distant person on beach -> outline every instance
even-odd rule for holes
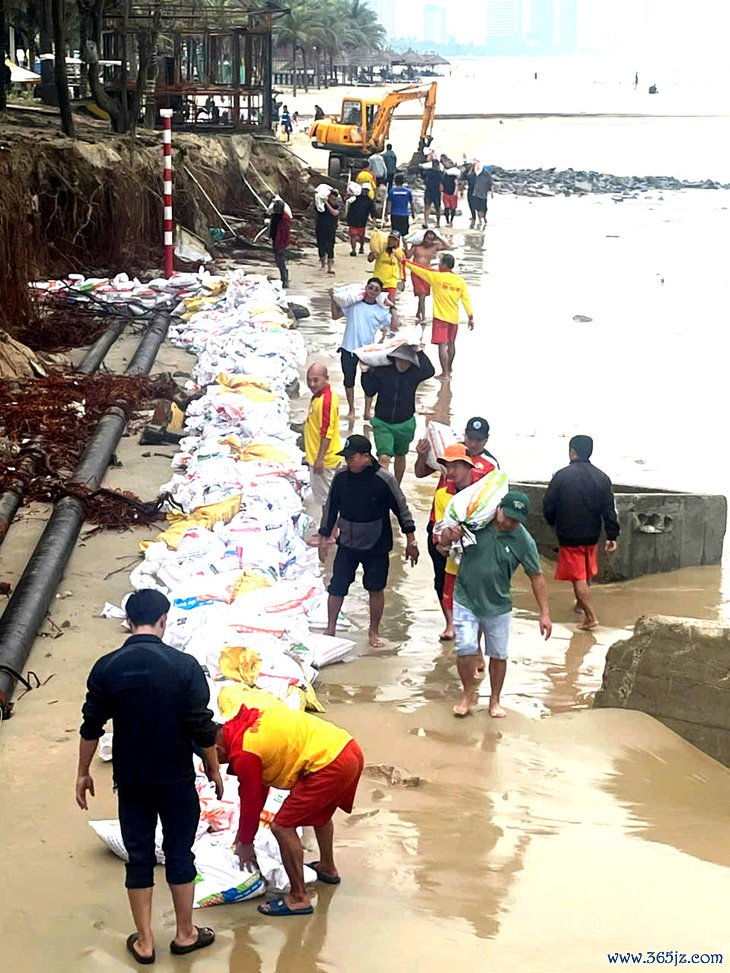
[[[275,261],[281,277],[282,286],[287,289],[289,285],[289,277],[286,259],[286,251],[291,239],[291,231],[292,219],[286,211],[286,205],[282,199],[275,199],[272,205],[269,229],[269,234]]]
[[[477,214],[475,209],[473,192],[476,179],[476,173],[474,170],[474,162],[470,163],[465,161],[462,167],[460,182],[460,192],[466,191],[467,199],[467,203],[470,213],[470,229],[474,229],[476,224]]]
[[[416,409],[415,398],[419,385],[433,377],[435,370],[427,355],[412,345],[403,345],[394,349],[388,356],[389,364],[364,370],[362,382],[366,395],[375,398],[375,414],[371,421],[379,464],[387,471],[393,459],[395,480],[400,484],[404,475],[407,455],[416,431],[415,413]]]
[[[594,609],[590,592],[591,581],[598,573],[597,547],[602,527],[606,534],[605,551],[610,554],[616,551],[620,528],[616,512],[612,485],[608,476],[590,463],[594,442],[590,436],[576,435],[569,442],[570,464],[557,472],[553,477],[544,495],[543,510],[545,520],[556,531],[559,547],[559,553],[555,579],[572,582],[576,600],[576,609],[584,614],[584,621],[577,627],[585,632],[594,629],[600,624]]]
[[[396,308],[382,305],[378,300],[383,289],[383,281],[373,276],[367,282],[362,299],[342,309],[336,302],[333,289],[330,289],[331,314],[334,321],[344,317],[347,322],[339,350],[346,394],[349,409],[347,417],[350,421],[355,419],[354,389],[359,363],[355,350],[374,343],[379,332],[397,331],[399,323]],[[364,418],[369,421],[371,413],[371,399],[366,397]]]
[[[447,244],[433,230],[426,230],[421,243],[416,243],[406,246],[406,257],[415,263],[430,270],[433,261],[439,252],[447,249]],[[423,326],[426,320],[426,309],[425,305],[426,299],[431,293],[430,283],[411,271],[411,276],[414,293],[418,299],[416,323]]]
[[[476,229],[483,229],[486,225],[487,219],[488,199],[490,195],[493,197],[494,193],[493,181],[491,173],[491,167],[476,162],[474,168],[475,177],[472,195],[477,220],[476,225]]]
[[[118,800],[120,831],[128,855],[125,883],[136,929],[126,940],[126,947],[138,964],[151,965],[155,960],[152,914],[155,858],[155,833],[158,817],[162,828],[166,878],[173,900],[177,928],[169,950],[174,954],[187,954],[211,945],[216,938],[212,929],[192,924],[194,885],[197,875],[193,851],[200,815],[200,805],[195,785],[194,746],[202,750],[205,771],[219,800],[224,796],[216,746],[216,725],[209,707],[210,693],[204,672],[194,657],[163,643],[170,601],[158,590],[143,589],[130,594],[125,607],[130,633],[122,647],[98,659],[89,673],[80,734],[76,802],[81,809],[88,810],[88,794],[96,795],[90,766],[106,724],[113,720],[113,778]]]
[[[341,462],[339,454],[341,447],[339,428],[339,398],[330,385],[328,370],[324,364],[315,362],[308,369],[306,379],[312,396],[304,428],[304,440],[306,457],[310,468],[310,483],[314,501],[323,508],[335,473]]]
[[[388,143],[386,147],[386,151],[381,155],[385,163],[387,172],[387,188],[389,192],[392,189],[397,168],[397,158],[396,154],[393,150],[392,144]]]
[[[375,204],[368,193],[361,185],[352,182],[348,187],[348,205],[346,219],[348,227],[351,248],[350,257],[356,256],[358,246],[360,254],[364,254],[365,239],[368,222],[375,219]]]
[[[313,826],[319,851],[319,860],[311,863],[319,881],[329,885],[339,885],[341,880],[333,856],[334,829],[332,819],[337,808],[351,814],[364,762],[362,750],[350,734],[331,722],[301,711],[295,711],[276,701],[260,709],[242,705],[236,715],[217,729],[217,747],[220,760],[228,765],[229,773],[238,778],[240,807],[235,850],[241,869],[258,869],[254,841],[270,787],[288,791],[287,799],[277,810],[270,825],[271,832],[279,846],[282,862],[289,881],[289,891],[258,906],[260,914],[277,917],[309,915],[314,911],[304,878],[304,855],[298,828]]]
[[[356,183],[364,187],[372,199],[375,199],[377,187],[377,178],[374,172],[369,167],[359,172],[355,180]]]
[[[442,372],[439,378],[447,381],[451,378],[455,353],[455,343],[458,330],[459,304],[462,303],[468,316],[468,327],[470,331],[474,329],[474,319],[470,296],[466,283],[462,277],[454,272],[455,261],[453,255],[448,253],[441,256],[438,271],[429,270],[411,261],[406,263],[413,274],[429,283],[433,292],[433,317],[431,342],[437,345]]]
[[[458,167],[452,167],[445,172],[442,177],[443,193],[443,207],[445,220],[447,226],[453,226],[458,206],[458,195],[457,188],[459,173]]]
[[[639,79],[638,70],[635,74],[634,85],[635,89],[638,88],[639,83]]]
[[[653,84],[649,87],[648,92],[649,94],[653,95],[658,93],[658,89],[656,85],[657,84]]]
[[[391,302],[395,302],[398,289],[405,280],[405,254],[402,247],[400,234],[396,231],[392,230],[389,235],[384,249],[379,254],[372,251],[368,254],[368,262],[374,262],[373,274],[382,281],[383,289],[387,292]]]
[[[478,670],[480,655],[478,642],[481,629],[484,637],[484,653],[489,659],[490,696],[489,716],[500,719],[507,715],[501,704],[501,694],[506,673],[512,608],[511,583],[514,572],[521,563],[528,576],[539,611],[539,627],[541,635],[548,640],[552,631],[545,580],[536,543],[525,527],[529,508],[529,498],[520,490],[511,490],[503,497],[493,521],[474,533],[476,543],[464,547],[454,590],[454,622],[456,641],[457,668],[463,689],[462,700],[452,709],[455,716],[464,717],[470,714],[477,705]],[[440,534],[441,547],[448,547],[464,537],[463,529],[459,526],[442,530]]]
[[[384,607],[384,592],[388,579],[390,555],[393,545],[391,513],[395,515],[406,540],[405,559],[415,566],[420,555],[415,537],[415,523],[405,498],[395,479],[373,458],[371,441],[361,435],[350,435],[341,451],[347,466],[334,477],[320,526],[320,560],[325,561],[328,542],[335,528],[339,528],[336,554],[329,586],[327,635],[334,636],[341,609],[359,566],[363,567],[363,585],[369,596],[369,645],[377,649],[384,645],[379,633]]]
[[[326,185],[320,185],[315,192],[316,223],[315,232],[319,259],[322,270],[326,267],[328,275],[334,275],[335,244],[337,227],[340,214],[340,204],[338,191]]]
[[[428,229],[431,209],[435,209],[436,226],[440,228],[441,212],[442,174],[440,162],[434,160],[424,168],[423,176],[425,185],[424,198],[423,228]]]
[[[314,116],[314,120],[319,120],[325,118],[325,113],[323,109],[318,105],[316,103],[314,107],[315,111]]]
[[[285,104],[282,109],[281,118],[281,123],[282,129],[286,136],[286,141],[290,142],[293,129],[292,119],[287,106]]]
[[[391,228],[405,238],[408,234],[410,229],[410,217],[415,218],[415,211],[412,191],[404,185],[404,178],[403,174],[396,174],[395,179],[395,185],[389,189],[387,200],[387,210],[390,214]]]

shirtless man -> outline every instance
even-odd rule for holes
[[[440,251],[447,249],[447,244],[433,231],[429,230],[424,234],[423,243],[410,246],[406,245],[406,258],[430,270],[433,260]],[[411,276],[414,292],[418,299],[417,318],[417,324],[425,327],[426,312],[425,308],[426,298],[431,292],[430,284],[413,274]]]

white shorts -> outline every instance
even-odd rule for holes
[[[328,497],[331,485],[338,468],[325,468],[322,473],[317,473],[310,469],[310,484],[314,501],[320,506],[324,507]]]
[[[511,611],[496,616],[479,618],[467,608],[455,601],[453,614],[456,639],[456,654],[464,656],[474,655],[478,654],[478,636],[480,626],[484,633],[484,652],[486,656],[497,659],[506,660],[508,656],[508,649],[511,615]]]

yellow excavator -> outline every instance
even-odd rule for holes
[[[412,85],[389,92],[381,101],[368,100],[349,95],[343,99],[340,119],[332,117],[320,119],[314,122],[310,131],[310,138],[313,146],[330,152],[328,168],[329,177],[335,179],[347,168],[358,169],[366,167],[369,156],[384,151],[394,111],[403,102],[420,99],[424,103],[420,139],[418,150],[423,151],[431,142],[435,114],[437,82],[427,85]]]

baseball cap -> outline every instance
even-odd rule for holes
[[[472,458],[467,454],[466,447],[462,444],[454,444],[447,447],[442,455],[437,460],[442,463],[458,462],[463,462],[472,467],[475,465]]]
[[[356,454],[370,454],[372,450],[372,446],[370,441],[367,437],[357,434],[353,434],[346,439],[344,443],[343,448],[337,455],[346,457],[350,457]]]
[[[481,417],[477,416],[469,419],[466,426],[466,434],[477,438],[488,439],[490,428],[488,421]]]
[[[502,500],[500,505],[505,515],[510,518],[517,520],[524,525],[528,517],[530,505],[529,497],[524,492],[517,490],[510,490]]]
[[[396,348],[388,354],[388,358],[392,359],[396,358],[404,360],[415,366],[420,364],[417,352],[416,347],[412,345],[408,345],[404,344]]]

